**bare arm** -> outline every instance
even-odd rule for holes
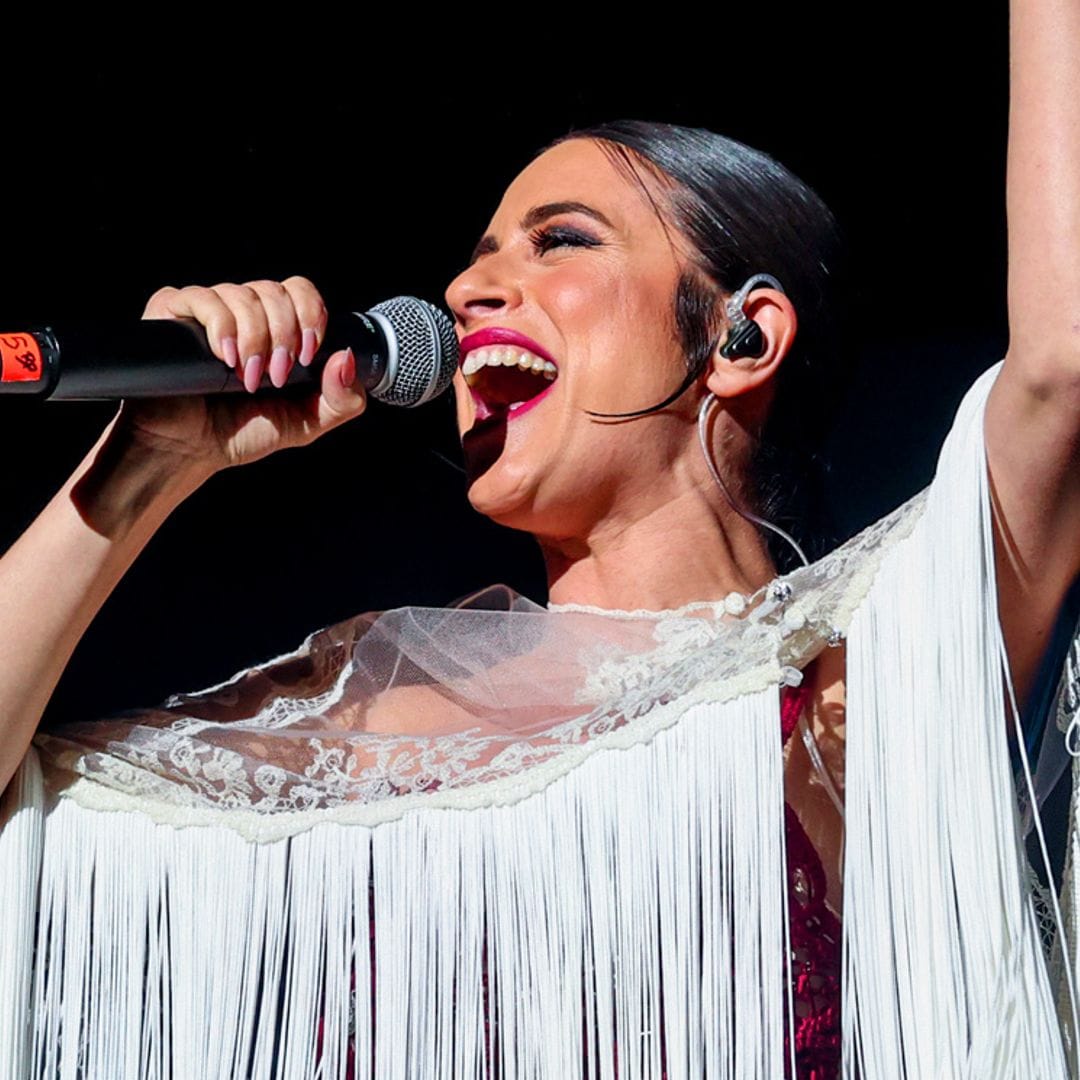
[[[1080,4],[1075,0],[1014,0],[1011,6],[1011,86],[1007,210],[1008,215],[1010,348],[986,406],[986,439],[997,526],[997,571],[1001,620],[1019,701],[1029,691],[1066,588],[1080,570]]]
[[[326,360],[318,386],[298,397],[233,395],[128,400],[66,483],[0,561],[0,792],[5,788],[21,762],[43,712],[78,641],[110,593],[168,514],[204,481],[219,470],[253,461],[282,448],[303,446],[364,411],[367,395],[355,384],[355,362],[350,351],[338,351]],[[144,318],[192,317],[206,327],[211,348],[253,392],[269,377],[272,385],[283,385],[292,362],[311,362],[325,328],[325,309],[316,288],[303,277],[285,281],[159,290],[149,302]]]
[[[45,707],[75,647],[106,598],[167,515],[210,474],[198,463],[133,444],[114,419],[62,488],[0,560],[0,625],[6,629],[0,640],[0,726],[0,791],[6,786],[26,752]]]

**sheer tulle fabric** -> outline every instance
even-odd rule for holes
[[[203,691],[174,695],[157,708],[137,710],[39,735],[36,743],[54,769],[94,780],[68,789],[68,795],[105,807],[113,790],[119,807],[144,798],[146,813],[176,823],[208,820],[203,812],[229,810],[225,823],[253,838],[283,835],[327,817],[370,824],[397,817],[413,805],[469,806],[507,803],[539,790],[601,746],[629,745],[648,738],[696,702],[728,700],[789,681],[844,628],[883,550],[905,534],[920,511],[919,495],[825,559],[776,581],[763,600],[738,617],[726,613],[723,602],[708,602],[669,612],[549,611],[504,586],[494,586],[452,608],[406,608],[357,616],[312,634],[300,648]]]

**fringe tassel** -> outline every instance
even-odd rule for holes
[[[356,1077],[457,1079],[581,1077],[596,1080],[658,1080],[666,1063],[667,1080],[783,1077],[785,997],[789,992],[779,693],[776,687],[726,703],[698,705],[647,744],[599,752],[537,794],[505,807],[422,810],[374,827],[325,822],[288,839],[254,845],[224,827],[172,828],[130,811],[96,812],[61,798],[45,820],[29,1050],[33,1065],[13,1075],[69,1078],[339,1078],[353,1057]],[[30,919],[39,888],[26,871],[16,884],[13,866],[36,867],[35,837],[7,828],[3,835],[2,887],[21,894],[13,908]],[[24,949],[12,969],[29,971],[30,924],[4,937]],[[4,1004],[7,1031],[23,1022]]]
[[[1058,1018],[1063,1033],[1065,1050],[1069,1061],[1070,1075],[1077,1075],[1080,1068],[1075,1032],[1075,1016],[1067,982],[1067,972],[1072,971],[1073,987],[1080,985],[1080,955],[1077,948],[1080,937],[1080,911],[1077,904],[1077,891],[1080,887],[1080,756],[1073,756],[1071,771],[1072,780],[1066,854],[1062,877],[1061,907],[1065,931],[1064,938],[1059,932],[1055,937],[1053,957],[1056,966],[1052,969],[1058,976],[1055,986],[1058,999]]]
[[[1026,864],[1007,746],[1001,641],[995,588],[993,542],[982,433],[983,405],[997,368],[990,369],[967,394],[945,447],[926,508],[912,535],[887,554],[870,593],[852,621],[849,635],[844,950],[844,1074],[871,1080],[900,1077],[1047,1078],[1068,1075],[1034,910],[1022,869]]]
[[[3,979],[0,1010],[0,1076],[16,1078],[27,1076],[30,1064],[30,1019],[31,983],[35,930],[35,908],[41,868],[44,813],[44,788],[37,752],[31,747],[0,800],[0,975]]]
[[[1055,710],[1058,731],[1063,732],[1066,750],[1071,756],[1071,792],[1065,857],[1062,875],[1060,910],[1061,922],[1053,941],[1050,970],[1058,1001],[1058,1016],[1072,1076],[1080,1073],[1080,1024],[1077,1017],[1077,989],[1080,985],[1080,838],[1080,744],[1076,741],[1080,727],[1080,635],[1073,640],[1059,687]]]

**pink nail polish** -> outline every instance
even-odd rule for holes
[[[235,369],[239,361],[237,341],[236,337],[226,337],[222,339],[222,348],[224,355],[224,361],[230,368]]]
[[[346,358],[339,372],[342,385],[347,389],[351,389],[356,378],[356,365],[354,355],[350,347],[347,351]]]
[[[314,357],[317,350],[317,335],[315,330],[310,328],[305,328],[302,333],[302,345],[298,363],[305,367],[310,365]]]
[[[248,392],[253,393],[258,387],[264,372],[264,361],[261,355],[256,355],[249,358],[244,367],[244,385]]]
[[[269,373],[271,382],[274,386],[279,388],[284,385],[287,378],[290,358],[286,346],[280,345],[273,349],[269,365]]]

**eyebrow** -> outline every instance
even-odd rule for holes
[[[615,229],[610,220],[598,210],[582,202],[569,200],[546,203],[533,207],[525,214],[519,223],[519,227],[523,232],[533,228],[549,218],[559,214],[577,212],[591,217],[611,229]],[[473,251],[468,265],[472,265],[480,256],[498,251],[498,243],[493,235],[487,234],[478,242]]]

